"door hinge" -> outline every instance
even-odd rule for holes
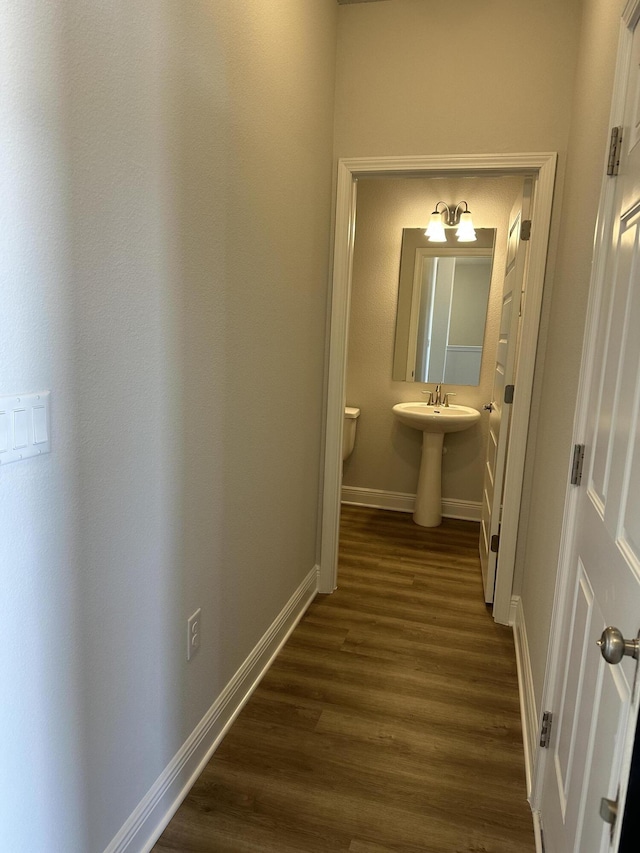
[[[506,385],[504,391],[504,404],[511,404],[513,403],[515,387],[511,384],[512,385]]]
[[[618,814],[618,802],[602,797],[600,807],[600,815],[603,821],[614,827]]]
[[[617,176],[619,173],[619,168],[621,152],[622,134],[622,127],[613,127],[611,133],[610,146],[607,165],[607,175],[612,176]]]
[[[498,553],[500,537],[498,533],[491,536],[490,547],[490,551],[494,553]]]
[[[579,486],[581,485],[582,477],[585,448],[585,444],[576,444],[574,446],[570,484]]]
[[[620,790],[618,789],[616,800],[612,800],[604,797],[601,799],[599,813],[602,820],[610,826],[610,842],[612,843],[614,839],[616,825],[619,812],[619,802]]]
[[[530,220],[523,220],[521,224],[520,233],[520,239],[523,241],[530,241],[532,221]]]
[[[539,745],[543,748],[548,748],[550,744],[550,740],[553,717],[552,712],[546,711],[543,715]]]

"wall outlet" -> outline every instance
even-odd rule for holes
[[[199,608],[188,618],[188,637],[187,660],[190,660],[199,648],[201,640],[201,608]]]

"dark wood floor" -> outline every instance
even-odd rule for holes
[[[333,595],[317,597],[155,847],[156,853],[246,853],[308,853],[334,851],[361,853],[534,853],[531,813],[526,800],[515,661],[511,631],[495,624],[484,606],[477,553],[478,525],[449,519],[436,529],[418,528],[407,514],[344,506],[342,519],[339,588]]]

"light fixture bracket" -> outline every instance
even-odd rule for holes
[[[469,213],[468,206],[466,201],[462,201],[455,206],[451,205],[451,206],[440,200],[436,205],[433,212],[441,214],[444,220],[444,224],[448,227],[454,227],[459,224],[462,213]],[[445,208],[442,210],[438,210],[441,205]]]
[[[477,239],[467,202],[463,200],[453,207],[440,200],[431,215],[429,224],[425,233],[430,242],[446,243],[447,239],[444,227],[457,227],[456,235],[458,242],[471,242]]]

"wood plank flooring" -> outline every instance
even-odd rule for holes
[[[495,624],[484,606],[477,549],[478,524],[447,519],[436,529],[418,528],[407,514],[345,506],[342,513],[339,588],[332,596],[318,596],[154,848],[155,853],[325,853],[535,853],[531,814],[526,799],[515,660],[511,630]]]

